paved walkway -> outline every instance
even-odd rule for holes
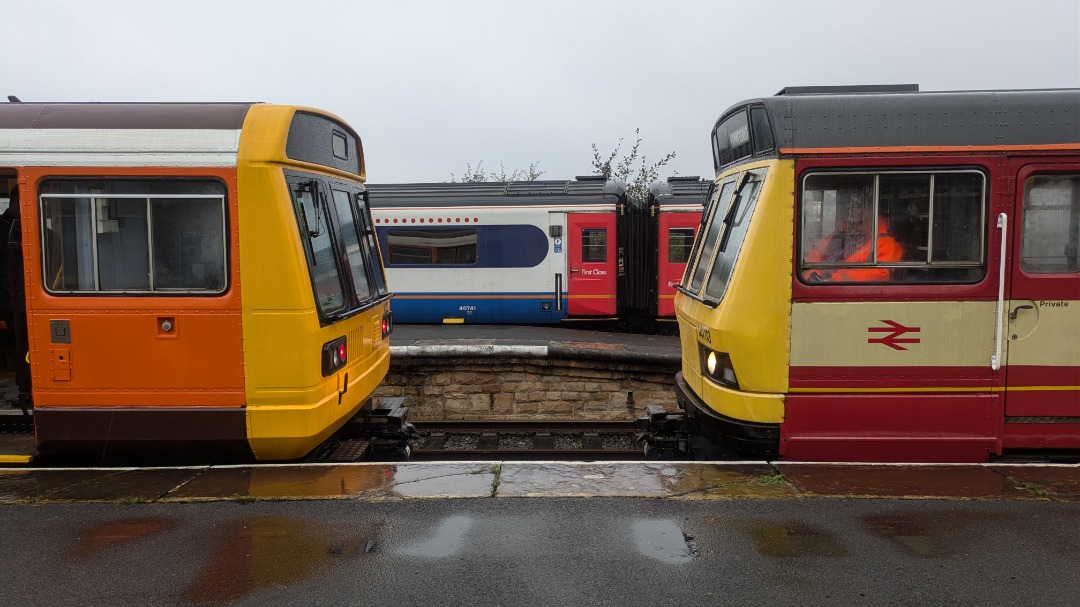
[[[496,462],[315,464],[191,467],[148,469],[98,468],[94,469],[0,468],[0,504],[98,501],[132,503],[151,502],[351,499],[367,500],[451,498],[489,498],[632,497],[695,500],[742,498],[804,498],[825,497],[1080,501],[1080,466],[1019,464],[954,465],[773,463],[637,462],[568,463]]]

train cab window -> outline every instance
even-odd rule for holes
[[[1073,273],[1080,271],[1080,175],[1037,175],[1029,178],[1025,183],[1023,206],[1023,228],[1021,250],[1021,269],[1028,273],[1054,274]]]
[[[355,205],[361,238],[367,249],[367,257],[376,292],[380,295],[386,295],[388,292],[375,229],[372,222],[367,194],[366,192],[354,194]]]
[[[581,237],[582,247],[582,262],[593,263],[602,263],[607,261],[607,229],[595,228],[593,229],[582,229]]]
[[[689,259],[693,244],[694,232],[694,228],[669,228],[668,233],[668,263],[686,263]]]
[[[750,128],[745,109],[723,120],[715,129],[713,138],[714,158],[717,168],[752,155]]]
[[[750,110],[750,114],[754,145],[754,154],[761,154],[773,150],[775,146],[774,139],[769,123],[767,112],[764,107],[755,107]]]
[[[719,241],[716,246],[715,260],[710,270],[704,293],[707,300],[720,301],[724,295],[747,232],[765,176],[764,170],[744,172],[738,180],[734,197],[723,216],[718,211],[713,218],[713,222],[720,224]]]
[[[366,265],[364,252],[362,248],[360,234],[358,230],[359,223],[355,219],[352,202],[352,197],[349,192],[336,189],[332,189],[332,194],[341,232],[341,237],[354,288],[358,299],[367,300],[372,296],[373,292]]]
[[[969,283],[978,281],[984,275],[985,178],[977,171],[939,172],[813,173],[804,177],[801,194],[800,278],[807,283]]]
[[[326,203],[324,190],[317,179],[295,181],[292,188],[301,232],[305,237],[309,268],[314,286],[317,306],[325,316],[339,313],[346,309],[348,303],[345,298],[345,294],[331,236],[332,227]]]
[[[42,183],[40,195],[40,230],[45,288],[55,293],[117,292],[134,293],[221,293],[226,288],[225,189],[221,182],[205,180],[82,180],[52,179]]]
[[[692,261],[687,265],[686,272],[682,282],[686,291],[695,295],[698,294],[709,268],[722,226],[722,218],[727,212],[732,194],[735,188],[735,180],[729,180],[719,188],[714,190],[714,194],[707,206],[708,212],[707,216],[703,216],[703,223],[695,245],[696,249],[692,256]]]

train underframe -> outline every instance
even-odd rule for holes
[[[772,460],[778,457],[781,433],[779,424],[767,424],[747,422],[717,414],[700,400],[687,385],[680,371],[675,377],[677,402],[682,413],[667,412],[661,406],[651,405],[647,407],[647,416],[637,419],[637,426],[645,431],[638,438],[647,459],[686,459],[715,461],[741,459]]]

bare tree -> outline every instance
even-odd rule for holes
[[[636,140],[628,153],[619,158],[621,147],[624,139],[620,137],[614,149],[608,156],[602,156],[596,144],[592,144],[593,155],[592,166],[595,174],[624,181],[627,185],[627,194],[632,197],[644,200],[648,195],[650,184],[659,177],[660,169],[669,163],[677,154],[673,151],[667,154],[657,162],[649,164],[644,154],[640,154],[640,147],[642,140],[639,127],[635,131]]]

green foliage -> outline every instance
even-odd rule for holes
[[[1046,491],[1037,484],[1030,482],[1026,482],[1019,485],[1023,488],[1031,492],[1036,495],[1041,497],[1045,497],[1048,495]]]
[[[780,485],[785,484],[786,480],[782,474],[775,474],[777,475],[766,476],[762,477],[761,481],[763,484],[774,485]]]
[[[640,147],[642,140],[639,127],[635,131],[636,139],[629,152],[619,158],[622,144],[624,139],[620,138],[612,152],[605,157],[600,152],[596,143],[592,144],[593,155],[592,166],[595,174],[602,175],[610,179],[618,179],[624,181],[627,186],[627,193],[630,197],[642,200],[647,198],[650,184],[659,178],[660,169],[669,163],[677,154],[673,151],[654,163],[648,163],[645,155],[640,153]]]
[[[527,169],[517,169],[508,173],[500,160],[500,171],[485,172],[483,168],[483,161],[479,161],[474,169],[470,163],[466,163],[466,172],[459,178],[452,172],[450,183],[470,183],[493,182],[522,181],[534,181],[540,178],[546,171],[539,170],[539,161],[530,164]]]

